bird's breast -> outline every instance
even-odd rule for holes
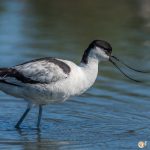
[[[97,72],[99,71],[95,70],[91,71],[89,69],[87,70],[83,69],[79,67],[75,67],[74,69],[72,66],[72,69],[70,73],[69,77],[64,80],[57,85],[61,90],[59,91],[64,91],[62,92],[69,96],[79,95],[86,91],[89,88],[93,85],[95,81],[97,76]]]

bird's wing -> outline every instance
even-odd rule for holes
[[[13,84],[13,81],[16,80],[23,83],[36,84],[36,83],[47,84],[58,81],[64,79],[68,77],[70,72],[70,67],[62,60],[54,58],[49,57],[47,58],[43,58],[30,61],[16,66],[11,68],[1,68],[0,71],[0,80],[3,82],[7,82],[11,84]]]

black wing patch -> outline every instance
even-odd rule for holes
[[[4,79],[7,77],[13,77],[20,81],[24,83],[28,83],[32,84],[41,83],[38,81],[36,81],[24,76],[24,75],[19,72],[15,69],[11,68],[1,68],[0,70],[0,74],[1,80],[0,81],[4,82],[5,84],[6,82]]]
[[[35,77],[34,79],[34,75],[36,76],[36,72],[35,73],[33,72],[36,71],[36,69],[36,67],[38,68],[38,63],[37,64],[37,66],[35,66],[34,65],[34,61],[36,64],[36,62],[41,62],[41,65],[43,61],[48,64],[51,63],[55,64],[57,66],[67,75],[69,74],[71,70],[69,66],[65,63],[63,61],[50,57],[46,57],[48,58],[42,58],[29,61],[16,66],[16,68],[0,68],[0,82],[12,85],[20,86],[15,83],[11,83],[6,79],[13,78],[14,78],[19,81],[23,83],[36,84],[45,84],[49,83],[45,80],[44,81],[40,75],[40,73],[44,71],[43,70],[39,70],[40,72],[37,72],[37,78]],[[26,64],[32,65],[31,66],[31,70],[33,71],[31,74],[29,70],[29,75],[28,75],[24,72],[28,72],[28,68],[24,68]],[[50,73],[54,73],[54,75],[54,76],[59,77],[59,74],[58,76],[56,72],[57,71],[53,72],[53,70],[49,70],[49,68],[46,69],[50,71]],[[47,76],[47,72],[46,71],[44,75],[45,77]],[[43,68],[46,68],[46,66],[43,66]],[[62,78],[64,78],[63,75]],[[20,69],[17,68],[19,67]],[[38,78],[39,75],[39,80]],[[23,67],[23,71],[22,69]],[[35,68],[32,68],[33,67]]]

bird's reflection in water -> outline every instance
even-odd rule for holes
[[[56,141],[48,139],[46,139],[42,138],[42,134],[43,134],[41,130],[33,129],[33,128],[31,129],[18,129],[17,131],[18,133],[21,137],[22,141],[21,145],[22,145],[23,150],[48,150],[52,149],[55,150],[59,150],[61,146],[68,144],[68,142],[64,141]]]

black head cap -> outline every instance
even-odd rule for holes
[[[95,41],[91,42],[87,49],[85,51],[82,58],[81,62],[85,63],[86,65],[88,62],[88,56],[91,50],[95,47],[99,47],[105,50],[106,50],[106,51],[109,55],[110,53],[111,55],[112,49],[111,45],[107,42],[103,40],[93,40]]]
[[[110,51],[108,52],[112,52],[112,48],[110,44],[108,42],[101,40],[94,40],[89,46],[95,47],[96,46],[104,49],[105,50]]]

